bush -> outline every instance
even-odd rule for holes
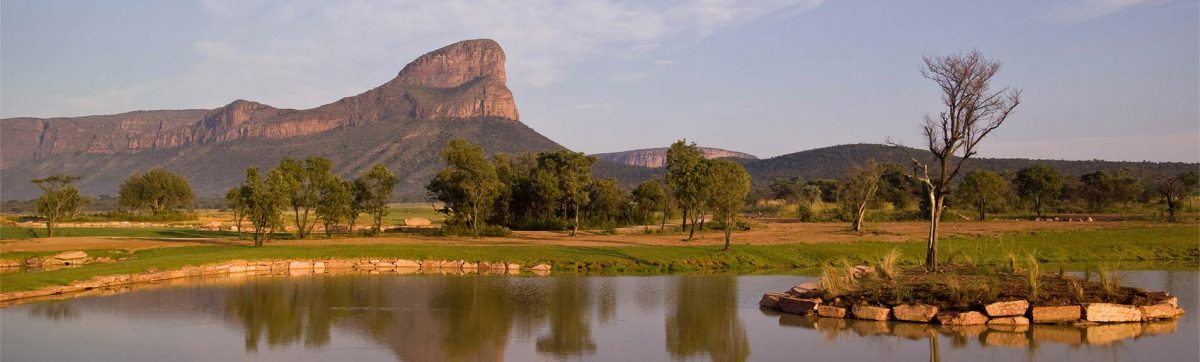
[[[506,227],[501,226],[497,225],[486,225],[480,229],[480,236],[493,237],[504,237],[512,235],[512,230]]]
[[[445,223],[439,232],[443,236],[464,236],[471,237],[476,236],[469,226],[459,222]],[[497,225],[484,225],[479,227],[478,236],[483,237],[502,237],[509,236],[513,233],[509,228]]]

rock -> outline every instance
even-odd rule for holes
[[[1029,319],[1025,317],[1021,316],[1017,316],[1013,317],[1004,317],[994,318],[986,322],[989,325],[1029,325],[1030,323]]]
[[[312,265],[309,261],[291,261],[288,265],[288,270],[296,270],[311,269]]]
[[[1024,300],[1016,300],[1014,301],[1007,301],[992,303],[985,306],[984,308],[988,316],[992,317],[1011,316],[1021,316],[1025,315],[1029,307],[1028,301]]]
[[[1081,307],[1074,304],[1070,306],[1036,306],[1031,309],[1032,323],[1059,323],[1076,321],[1080,319],[1082,315]]]
[[[531,270],[536,271],[550,271],[552,267],[546,264],[538,264],[536,265],[528,268]]]
[[[411,260],[399,259],[394,262],[395,267],[400,268],[414,269],[418,269],[422,266],[420,263]]]
[[[787,293],[775,292],[766,292],[760,300],[759,305],[763,307],[778,309],[780,308],[779,304],[780,298],[787,296]]]
[[[983,313],[972,311],[967,312],[945,312],[937,314],[936,318],[940,324],[947,325],[967,326],[976,325],[983,325],[988,322],[988,318]]]
[[[799,298],[792,296],[782,296],[779,301],[779,308],[786,313],[805,315],[815,313],[817,306],[822,302],[818,299],[809,299]]]
[[[431,226],[432,222],[428,219],[422,218],[405,218],[404,221],[405,226],[419,227],[424,226]]]
[[[793,294],[798,295],[802,294],[818,289],[819,287],[818,283],[814,282],[806,282],[795,285],[788,292]]]
[[[512,272],[518,271],[522,268],[520,264],[512,263],[506,263],[508,264],[504,264],[507,271]]]
[[[89,256],[85,252],[81,251],[68,251],[53,255],[51,258],[56,259],[68,261],[75,260],[85,259]]]
[[[855,278],[860,278],[868,276],[875,274],[875,268],[870,266],[864,265],[859,265],[851,268],[847,271]]]
[[[867,320],[885,321],[888,320],[891,313],[891,309],[884,307],[880,307],[864,305],[856,305],[852,307],[852,313],[855,318]]]
[[[1096,322],[1134,322],[1142,320],[1142,315],[1140,310],[1136,307],[1128,305],[1105,303],[1089,303],[1084,305],[1084,317],[1087,321]]]
[[[1174,318],[1184,314],[1183,309],[1178,308],[1167,302],[1162,303],[1146,306],[1139,306],[1138,308],[1142,316],[1142,320],[1150,320]]]
[[[845,308],[827,305],[817,305],[817,313],[819,316],[831,318],[845,318],[847,311]]]
[[[922,304],[918,304],[914,305],[910,304],[903,304],[893,307],[892,312],[896,320],[927,323],[938,313],[938,308],[933,306]]]
[[[21,266],[21,261],[16,259],[0,259],[0,268],[17,268]]]

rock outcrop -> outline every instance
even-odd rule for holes
[[[375,89],[316,108],[304,110],[279,109],[255,102],[239,100],[214,110],[179,110],[139,111],[112,115],[46,119],[34,118],[13,118],[0,120],[0,169],[25,161],[66,153],[105,154],[173,148],[251,138],[280,139],[308,135],[359,124],[412,119],[422,120],[490,117],[518,121],[519,117],[512,94],[505,84],[505,55],[499,44],[489,38],[458,42],[421,56],[401,70],[396,78]]]
[[[609,153],[604,153],[592,155],[598,158],[623,164],[653,168],[664,167],[666,162],[666,154],[669,148],[651,148]],[[715,148],[698,147],[705,157],[710,159],[723,158],[736,158],[758,160],[756,156],[746,153]]]

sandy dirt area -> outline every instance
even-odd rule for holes
[[[723,243],[723,233],[710,230],[698,234],[693,241],[683,241],[685,234],[643,235],[641,226],[618,229],[614,236],[592,231],[584,231],[572,238],[564,232],[518,231],[509,237],[497,238],[436,237],[402,233],[391,233],[375,238],[349,238],[271,241],[269,245],[326,245],[425,244],[448,245],[558,245],[581,246],[678,245],[714,245]],[[734,244],[792,244],[857,241],[877,241],[896,242],[922,240],[926,237],[928,224],[920,222],[892,222],[868,224],[866,232],[858,233],[850,231],[847,223],[804,223],[783,219],[754,219],[754,230],[734,233]],[[137,250],[151,248],[204,245],[251,245],[250,241],[230,238],[216,239],[113,238],[107,237],[55,237],[39,239],[7,240],[0,243],[0,251],[27,251],[31,252],[92,249],[114,249]],[[987,236],[1013,232],[1043,230],[1084,230],[1140,226],[1135,222],[1090,222],[989,221],[985,222],[946,222],[941,225],[942,236]]]

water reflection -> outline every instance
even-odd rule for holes
[[[939,325],[806,317],[757,308],[758,295],[770,287],[796,282],[796,276],[681,275],[644,277],[517,277],[478,275],[343,275],[296,277],[274,276],[177,281],[124,293],[27,304],[0,309],[0,360],[98,360],[118,360],[329,359],[425,361],[572,360],[688,360],[749,361],[794,359],[833,360],[1081,360],[1141,358],[1184,359],[1195,356],[1196,318],[1190,314],[1182,321],[1084,326],[1050,325],[1000,327]],[[1174,284],[1182,306],[1191,313],[1197,313],[1196,272],[1131,273],[1126,283],[1158,290]]]

